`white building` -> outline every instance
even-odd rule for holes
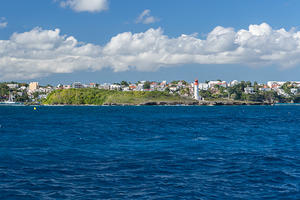
[[[138,84],[136,89],[138,90],[136,91],[144,91],[144,82],[143,84],[141,80],[141,83]]]
[[[283,89],[275,89],[275,91],[276,91],[278,95],[286,97],[289,97],[290,95],[286,93],[285,92]]]
[[[109,90],[110,88],[110,84],[109,83],[105,83],[98,86],[99,89]]]
[[[167,81],[165,80],[161,82],[160,85],[162,87],[166,87],[167,83]]]
[[[83,84],[82,84],[79,82],[75,82],[72,84],[72,88],[76,88],[76,89],[80,88],[84,88]]]
[[[239,84],[239,81],[235,80],[234,80],[230,82],[229,85],[231,87],[232,87]]]
[[[63,85],[63,89],[70,89],[71,87],[71,85]]]
[[[271,91],[273,89],[269,88],[259,88],[259,91],[265,91],[263,92]]]
[[[281,81],[268,81],[267,84],[268,87],[271,88],[279,88],[284,84],[287,82]]]
[[[177,87],[169,87],[169,90],[173,92],[176,92],[177,91]]]
[[[252,87],[246,87],[245,89],[244,87],[244,92],[247,94],[254,94],[255,92],[254,93],[254,88]]]
[[[293,81],[292,84],[293,82],[294,86],[299,88],[300,86],[300,81]]]
[[[130,90],[135,91],[137,90],[137,85],[135,84],[130,84],[129,87]]]
[[[21,86],[18,90],[19,90],[23,91],[27,89],[25,86]]]
[[[111,86],[110,84],[110,90],[121,90],[121,86],[116,84],[112,84]]]
[[[150,88],[152,91],[157,90],[158,86],[158,83],[157,82],[154,82],[150,83]]]
[[[183,82],[181,81],[180,81],[176,84],[180,87],[183,86]]]
[[[198,86],[200,90],[208,90],[209,89],[209,85],[206,83],[199,83],[199,86]]]
[[[96,88],[96,83],[90,83],[88,86],[88,88]]]
[[[208,82],[209,88],[213,88],[216,84],[217,85],[224,87],[227,87],[227,82],[225,81],[210,81]]]
[[[7,84],[7,86],[11,89],[15,89],[19,87],[19,85],[17,84]]]
[[[130,91],[130,88],[129,87],[126,87],[122,88],[122,91]]]
[[[37,82],[31,82],[29,85],[29,90],[28,88],[29,93],[33,93],[34,92],[39,88],[39,83]]]
[[[296,95],[298,92],[298,88],[291,88],[290,90],[292,94]]]
[[[47,98],[47,95],[46,94],[42,94],[38,96],[38,99],[42,99]]]

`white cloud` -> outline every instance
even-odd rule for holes
[[[151,15],[151,11],[148,9],[147,9],[143,11],[136,20],[136,23],[140,23],[147,24],[155,23],[155,22],[159,21],[159,19],[152,16]]]
[[[98,67],[101,62],[101,58],[99,56],[101,53],[101,48],[98,46],[90,44],[81,44],[72,36],[68,37],[60,34],[60,29],[52,30],[43,30],[39,28],[35,28],[29,32],[21,33],[14,33],[9,40],[0,40],[0,78],[6,80],[12,80],[29,79],[46,76],[55,73],[70,73],[77,70],[99,69]]]
[[[8,24],[8,21],[7,23],[6,18],[2,17],[0,19],[0,30],[2,28],[6,28]]]
[[[60,5],[63,7],[69,7],[75,11],[78,12],[100,12],[105,10],[108,9],[108,0],[63,0],[65,1],[61,1]]]
[[[219,26],[209,33],[206,39],[200,39],[193,35],[182,35],[176,38],[170,38],[162,33],[162,29],[150,29],[143,33],[133,34],[129,32],[120,34],[114,37],[103,49],[103,54],[115,57],[111,61],[111,65],[115,71],[120,71],[127,70],[132,66],[139,70],[155,70],[161,67],[168,67],[181,64],[181,65],[190,63],[199,64],[234,64],[257,65],[265,65],[276,64],[285,67],[291,66],[296,64],[300,64],[300,59],[298,55],[300,54],[300,32],[287,31],[283,29],[273,30],[268,24],[264,23],[260,25],[250,25],[248,30],[243,30],[235,31],[231,28],[226,28]]]
[[[40,28],[36,28],[28,32],[22,33],[14,33],[9,40],[0,40],[0,80],[16,80],[37,78],[56,73],[69,73],[81,70],[100,70],[105,67],[109,67],[116,71],[136,70],[145,71],[154,71],[162,67],[170,67],[178,65],[193,64],[211,64],[236,64],[262,66],[267,65],[277,65],[283,67],[291,67],[300,64],[300,31],[287,31],[284,29],[275,29],[264,23],[259,25],[250,25],[248,30],[243,29],[236,31],[232,28],[226,28],[219,26],[209,33],[205,39],[198,38],[197,35],[184,35],[174,38],[169,37],[163,33],[162,29],[150,29],[145,32],[134,34],[130,32],[121,33],[112,38],[107,44],[102,47],[98,45],[79,42],[72,36],[61,35],[59,29],[51,30],[44,30]]]

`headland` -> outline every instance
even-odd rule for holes
[[[42,101],[41,105],[95,105],[118,106],[164,106],[172,105],[195,106],[208,106],[231,105],[271,105],[272,103],[265,102],[243,101],[225,100],[227,99],[219,100],[196,100],[192,98],[188,97],[183,97],[179,95],[170,94],[166,92],[154,91],[149,91],[145,92],[141,91],[126,91],[128,92],[111,90],[95,89],[62,89],[60,90],[56,90],[49,94],[46,99]]]

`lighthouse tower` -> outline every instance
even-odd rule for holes
[[[199,91],[198,84],[199,86],[198,81],[199,80],[195,80],[194,85],[194,97],[196,100],[200,100],[199,95]]]

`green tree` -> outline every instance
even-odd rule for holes
[[[146,81],[143,86],[144,89],[150,89],[150,82],[148,81]]]
[[[283,89],[285,93],[290,94],[288,95],[293,95],[291,92],[291,88],[293,88],[292,84],[290,83],[292,82],[288,82],[284,83],[281,87],[281,89]]]
[[[33,93],[34,99],[37,99],[39,95],[39,93],[37,92],[35,92]]]
[[[0,83],[0,95],[3,99],[4,96],[8,96],[9,92],[9,87],[4,83]]]
[[[253,85],[254,91],[257,92],[259,91],[259,86],[257,82],[255,81]]]
[[[23,92],[21,96],[16,96],[15,101],[18,102],[28,102],[30,100],[26,92]]]
[[[189,84],[185,81],[183,80],[181,81],[183,85],[187,85]]]
[[[128,87],[129,86],[128,82],[124,81],[121,81],[121,85],[124,86]]]

